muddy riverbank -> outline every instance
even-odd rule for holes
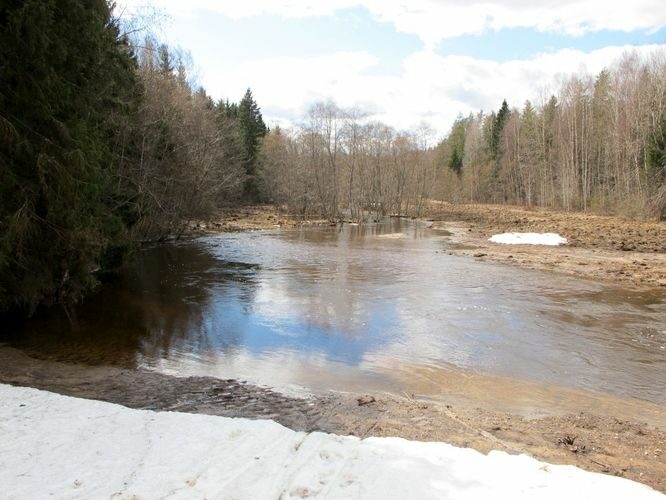
[[[273,205],[259,205],[236,208],[220,209],[205,219],[192,221],[187,228],[186,235],[191,237],[224,232],[237,232],[284,229],[295,228],[305,226],[313,226],[335,224],[335,222],[325,218],[317,217],[308,217],[291,214]]]
[[[451,254],[469,256],[534,269],[551,271],[584,278],[625,283],[640,286],[666,287],[666,223],[661,222],[632,220],[614,216],[606,216],[532,208],[497,205],[488,205],[432,203],[427,217],[434,222],[434,227],[441,227],[452,232],[453,245],[448,250]],[[569,245],[558,247],[495,244],[487,241],[492,235],[506,232],[551,232],[558,233],[568,239]]]
[[[497,449],[513,453],[524,453],[556,464],[572,464],[587,470],[621,476],[644,483],[666,493],[666,429],[662,426],[591,413],[577,413],[530,418],[474,406],[473,401],[464,404],[427,400],[411,394],[404,395],[331,393],[301,397],[287,396],[271,390],[232,380],[223,380],[207,377],[175,377],[148,371],[99,366],[95,367],[33,358],[15,349],[0,345],[0,383],[33,387],[66,395],[112,402],[132,408],[197,413],[236,417],[272,419],[294,430],[319,431],[360,436],[397,436],[415,440],[441,441],[486,452]],[[654,411],[653,405],[647,404],[649,413]]]

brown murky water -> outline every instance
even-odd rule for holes
[[[397,219],[378,224],[305,229],[273,232],[227,234],[146,249],[119,281],[104,286],[77,310],[78,332],[72,332],[65,317],[58,313],[2,328],[1,340],[41,356],[62,360],[147,368],[170,374],[237,378],[280,389],[408,392],[435,398],[451,392],[449,373],[486,374],[520,380],[539,387],[562,387],[666,403],[666,293],[659,290],[632,290],[446,255],[447,236],[420,223]],[[538,400],[539,390],[530,397]]]

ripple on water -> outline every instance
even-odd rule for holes
[[[351,385],[370,386],[396,391],[410,390],[409,378],[384,360],[394,360],[401,366],[451,367],[536,382],[635,397],[666,404],[666,293],[658,290],[629,291],[624,288],[445,255],[448,236],[411,221],[395,219],[384,224],[312,228],[275,232],[227,234],[146,249],[120,280],[105,285],[77,310],[78,330],[72,333],[65,316],[54,310],[48,318],[36,318],[11,327],[4,334],[13,344],[61,359],[169,369],[175,373],[241,377],[267,386],[296,385],[343,390]]]

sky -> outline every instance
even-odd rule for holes
[[[632,50],[644,57],[666,49],[666,5],[663,0],[545,0],[211,0],[117,0],[124,12],[144,12],[147,5],[163,14],[153,29],[168,45],[188,51],[195,65],[193,73],[212,98],[239,101],[247,88],[251,88],[268,125],[298,126],[314,102],[332,100],[341,107],[355,108],[402,131],[428,123],[439,138],[445,135],[458,114],[498,109],[505,98],[512,107],[521,107],[527,98],[536,103],[556,91],[559,83],[570,74],[584,72],[594,75]]]

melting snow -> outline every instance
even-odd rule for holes
[[[625,479],[587,472],[571,466],[548,465],[523,455],[515,456],[495,451],[487,455],[441,443],[414,442],[396,438],[371,438],[363,440],[320,433],[294,432],[274,422],[176,413],[133,410],[113,404],[67,397],[31,389],[0,385],[0,482],[3,498],[234,498],[238,499],[318,497],[383,499],[400,498],[453,498],[457,499],[500,498],[578,499],[587,498],[630,498],[634,500],[663,498],[661,494],[645,486]]]
[[[562,237],[556,233],[503,233],[494,235],[488,240],[492,242],[504,244],[519,244],[540,245],[557,246],[568,243],[566,238]]]

